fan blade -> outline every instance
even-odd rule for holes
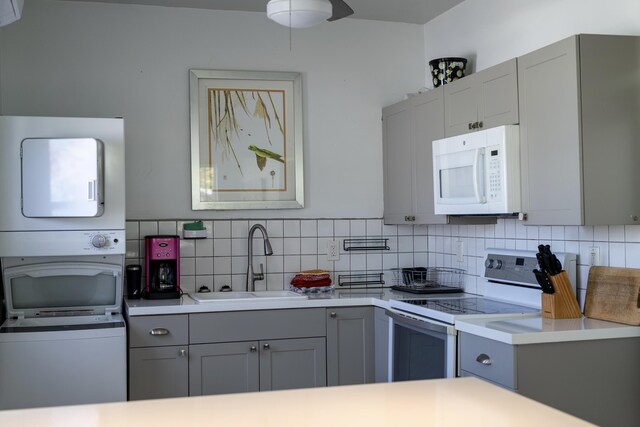
[[[353,14],[354,13],[353,9],[349,6],[342,0],[329,0],[332,5],[332,9],[333,9],[331,17],[326,20],[329,21],[333,21],[344,18]]]

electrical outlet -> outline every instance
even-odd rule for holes
[[[337,240],[332,240],[327,242],[327,260],[330,261],[339,261],[340,259],[340,242]]]
[[[597,246],[592,246],[591,248],[590,246],[589,259],[589,265],[592,266],[596,266],[600,264],[600,248]]]
[[[457,262],[464,262],[464,242],[461,240],[459,240],[455,242],[455,253]]]

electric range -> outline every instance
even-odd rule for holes
[[[389,351],[390,381],[396,381],[441,378],[452,378],[458,375],[457,357],[458,351],[457,333],[455,325],[458,320],[482,317],[492,317],[513,318],[539,315],[541,306],[541,289],[532,270],[538,267],[535,252],[488,249],[486,255],[484,273],[477,280],[475,289],[477,294],[466,293],[418,297],[407,299],[389,301],[390,308],[385,311],[390,320]],[[575,284],[576,255],[562,254],[555,254],[560,260],[572,283]]]
[[[477,279],[477,294],[465,293],[444,295],[420,296],[410,299],[389,301],[391,308],[416,316],[429,318],[453,325],[457,319],[483,317],[524,317],[539,314],[541,305],[541,290],[533,273],[538,264],[535,252],[498,249],[487,249],[485,259],[485,268],[481,277]],[[569,277],[575,292],[575,284],[576,258],[575,254],[556,253]]]

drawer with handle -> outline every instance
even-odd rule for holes
[[[188,315],[164,315],[160,316],[137,316],[129,318],[129,333],[130,347],[172,346],[188,344]]]
[[[460,365],[461,369],[474,375],[505,386],[511,389],[517,389],[515,369],[515,360],[514,347],[510,345],[478,336],[462,332],[459,336],[460,338]]]

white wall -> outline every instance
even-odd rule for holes
[[[423,26],[348,19],[304,30],[293,30],[291,51],[288,30],[269,21],[263,13],[214,11],[146,6],[27,0],[21,21],[0,29],[0,110],[4,115],[123,116],[125,120],[128,219],[235,218],[300,218],[381,217],[383,212],[382,181],[381,108],[424,86]],[[188,72],[189,68],[291,71],[303,72],[305,120],[305,208],[296,210],[213,212],[191,212],[190,171]]]
[[[529,52],[574,34],[584,33],[634,35],[640,35],[640,0],[467,0],[425,25],[425,57],[427,61],[436,58],[451,56],[460,56],[468,58],[471,71],[475,72]]]

